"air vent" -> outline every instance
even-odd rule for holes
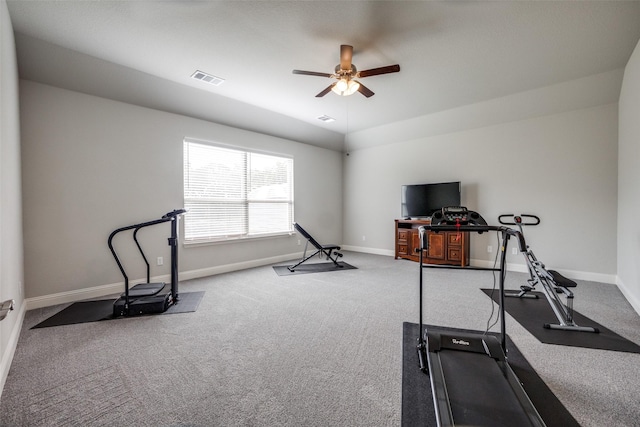
[[[214,76],[210,74],[208,74],[198,70],[191,75],[192,78],[217,86],[221,85],[225,80],[219,77]]]
[[[335,120],[335,119],[331,117],[326,115],[322,115],[322,116],[317,117],[317,119],[322,121],[326,123],[334,122]]]

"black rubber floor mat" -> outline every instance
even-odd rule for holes
[[[560,330],[543,328],[545,323],[557,323],[557,319],[544,294],[537,292],[532,292],[538,295],[538,299],[509,297],[505,299],[505,310],[542,343],[550,344],[635,353],[640,353],[640,346],[621,336],[602,325],[575,311],[573,315],[575,323],[581,326],[596,327],[599,333]],[[488,289],[481,290],[498,304],[499,292]]]
[[[358,268],[344,262],[338,262],[339,266],[337,266],[331,262],[325,263],[316,263],[302,264],[295,268],[295,271],[292,272],[287,268],[291,265],[273,266],[274,271],[281,276],[324,272],[348,270]]]
[[[113,314],[113,304],[114,300],[97,300],[93,301],[83,301],[74,303],[54,315],[34,326],[31,329],[75,324],[93,322],[114,319]],[[197,292],[192,292],[180,293],[178,303],[169,307],[165,312],[153,315],[159,315],[192,312],[196,311],[204,295],[204,290]]]
[[[401,425],[405,427],[420,426],[433,427],[437,426],[429,376],[420,370],[417,351],[419,332],[418,324],[406,322],[403,325],[403,356],[402,379],[402,412]],[[579,427],[578,423],[537,374],[515,345],[507,338],[507,348],[509,364],[522,384],[529,398],[548,427]],[[450,330],[455,329],[426,325],[431,329]]]

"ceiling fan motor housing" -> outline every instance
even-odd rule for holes
[[[353,76],[351,77],[356,77],[357,71],[357,67],[353,64],[351,64],[351,68],[348,70],[341,69],[341,65],[339,63],[335,68],[335,74],[339,76],[348,75],[346,74]]]

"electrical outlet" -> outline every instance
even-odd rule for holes
[[[301,241],[299,238],[297,241],[297,245],[300,246],[301,245]]]
[[[163,265],[163,257],[157,257],[157,265],[159,266]]]
[[[362,241],[366,241],[366,236],[363,235],[362,237]]]
[[[491,245],[488,245],[487,247],[487,251],[488,253],[492,253],[493,249]]]
[[[514,247],[512,249],[512,253],[513,255],[517,255],[518,253],[518,249]]]

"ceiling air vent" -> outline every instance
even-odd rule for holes
[[[221,85],[225,80],[219,77],[214,76],[210,74],[205,73],[201,71],[198,70],[192,74],[191,77],[197,80],[200,80],[207,83],[217,86]]]
[[[322,121],[326,123],[334,122],[335,120],[335,119],[331,117],[326,115],[322,115],[322,116],[317,117],[317,119]]]

